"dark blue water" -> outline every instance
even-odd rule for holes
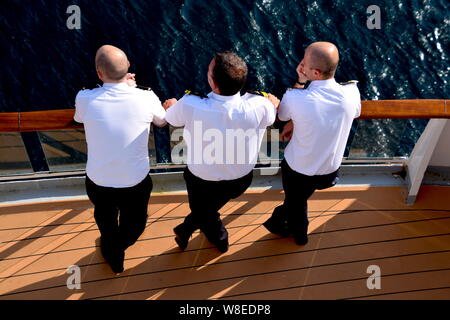
[[[339,81],[357,79],[363,99],[449,98],[449,42],[450,2],[446,0],[357,1],[243,0],[212,1],[194,0],[0,0],[0,72],[0,112],[69,108],[73,107],[75,94],[83,87],[94,87],[98,82],[94,68],[94,55],[99,46],[108,43],[122,48],[127,54],[140,84],[152,87],[161,99],[181,96],[186,88],[209,92],[206,76],[207,66],[215,52],[227,49],[235,51],[249,64],[248,88],[272,91],[280,97],[296,77],[295,68],[302,56],[304,48],[313,41],[331,41],[340,48],[341,62],[335,78]],[[353,147],[358,148],[358,143],[371,155],[391,156],[407,154],[427,122],[417,120],[360,121]],[[67,6],[77,4],[81,10],[81,30],[69,30],[66,26]],[[371,30],[366,27],[367,7],[374,4],[381,8],[381,30]]]

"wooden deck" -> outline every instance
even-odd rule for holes
[[[180,222],[188,212],[187,196],[183,194],[152,195],[149,206],[149,218],[146,230],[137,243],[126,251],[125,272],[115,276],[104,262],[98,246],[99,233],[93,218],[90,201],[64,201],[19,205],[0,205],[0,299],[296,299],[450,299],[450,187],[423,186],[414,207],[404,206],[403,187],[337,187],[315,193],[309,203],[310,227],[309,243],[302,247],[295,244],[292,238],[280,238],[270,233],[261,225],[284,197],[281,190],[250,191],[225,206],[221,211],[224,222],[230,234],[230,250],[223,255],[199,233],[195,233],[185,253],[178,250],[171,229]],[[65,272],[71,264],[81,267],[81,289],[69,290],[66,283],[70,275]],[[372,264],[381,268],[381,289],[367,289],[368,269]]]

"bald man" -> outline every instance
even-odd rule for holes
[[[298,245],[305,245],[308,241],[307,230],[308,232],[307,199],[318,189],[324,189],[332,186],[336,183],[346,144],[352,124],[354,118],[359,117],[361,106],[359,93],[355,80],[341,85],[335,82],[334,76],[339,62],[339,53],[337,48],[334,44],[327,42],[315,42],[308,46],[302,59],[297,68],[298,79],[293,89],[288,89],[282,99],[278,114],[278,118],[282,121],[289,121],[282,133],[281,137],[291,139],[285,150],[285,157],[281,164],[283,188],[285,192],[285,199],[283,204],[275,209],[271,217],[263,224],[270,232],[284,236],[293,236],[295,241]]]
[[[126,248],[134,244],[145,229],[147,218],[147,207],[153,184],[149,172],[148,140],[151,122],[160,127],[165,125],[165,111],[158,97],[150,90],[143,90],[136,88],[134,76],[127,72],[130,64],[125,53],[115,46],[105,45],[98,50],[95,59],[97,74],[104,86],[90,90],[81,90],[76,97],[76,108],[74,120],[84,124],[88,151],[88,159],[86,167],[86,190],[89,198],[94,205],[94,216],[100,232],[100,245],[102,254],[115,273],[122,273]]]

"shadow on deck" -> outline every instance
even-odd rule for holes
[[[137,243],[126,251],[125,272],[115,276],[104,262],[98,246],[99,232],[94,221],[90,202],[86,200],[0,206],[0,299],[276,299],[450,299],[450,187],[424,186],[415,205],[410,207],[404,206],[403,187],[337,187],[315,193],[309,202],[310,229],[309,243],[302,247],[295,244],[292,238],[280,238],[270,233],[261,225],[284,197],[281,190],[250,191],[230,202],[220,212],[230,235],[230,250],[223,255],[198,232],[194,234],[185,253],[179,250],[174,240],[172,230],[189,211],[186,194],[153,194],[150,200],[147,229]],[[81,289],[69,290],[65,282],[71,275],[65,272],[71,264],[81,267]],[[373,264],[381,268],[381,289],[367,289],[368,276],[367,268]]]

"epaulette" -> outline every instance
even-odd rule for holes
[[[349,80],[349,81],[338,83],[341,85],[345,85],[355,83],[355,84],[359,82],[355,80]]]
[[[199,96],[197,97],[205,98],[209,98],[205,95],[194,91],[189,90],[185,90],[185,94]]]
[[[250,91],[246,91],[251,94],[258,95],[262,96],[266,98],[268,97],[268,93],[263,91],[256,91],[248,90]]]
[[[142,86],[140,85],[136,85],[136,88],[146,91],[151,91],[153,90],[149,87]]]

